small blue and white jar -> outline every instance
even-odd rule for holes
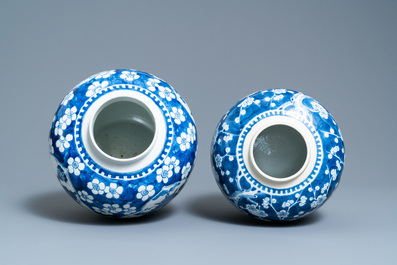
[[[214,174],[219,187],[225,196],[240,210],[256,218],[271,221],[277,221],[296,220],[311,213],[322,205],[332,194],[337,187],[343,170],[345,149],[341,133],[335,121],[325,108],[312,98],[295,91],[283,89],[271,89],[257,92],[244,98],[231,108],[219,123],[214,136],[212,145],[211,156]]]
[[[171,86],[162,80],[150,74],[134,70],[121,69],[103,72],[90,77],[78,85],[64,98],[56,112],[49,134],[50,156],[61,184],[70,196],[80,204],[100,214],[118,217],[135,217],[144,215],[160,209],[176,196],[184,185],[194,164],[197,146],[196,126],[187,104]]]

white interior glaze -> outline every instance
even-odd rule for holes
[[[117,90],[104,95],[92,104],[87,111],[83,119],[82,130],[81,134],[84,145],[88,153],[97,164],[111,171],[123,173],[140,170],[150,164],[160,153],[164,146],[166,135],[166,125],[162,111],[150,98],[143,94],[132,90]]]
[[[288,188],[296,185],[306,179],[313,169],[316,159],[316,146],[314,138],[307,127],[298,120],[284,116],[272,116],[260,121],[251,128],[245,139],[243,149],[243,157],[248,170],[255,179],[267,186],[273,188]]]

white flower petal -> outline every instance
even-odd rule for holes
[[[116,191],[118,194],[122,194],[123,190],[123,187],[119,186],[116,190]]]

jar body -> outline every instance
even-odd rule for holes
[[[344,165],[344,146],[341,133],[335,121],[325,108],[312,98],[295,91],[283,89],[273,89],[260,91],[248,96],[240,101],[228,111],[219,124],[214,135],[211,152],[211,156],[214,174],[219,187],[225,196],[240,210],[256,218],[271,221],[281,221],[298,219],[309,214],[322,205],[332,194],[338,185]]]
[[[184,185],[195,161],[197,146],[196,129],[194,121],[187,104],[173,88],[165,82],[150,74],[134,70],[123,69],[104,72],[94,75],[78,85],[64,98],[57,111],[51,126],[49,138],[50,146],[50,156],[61,184],[70,196],[80,204],[100,214],[118,217],[134,217],[144,215],[160,209],[176,196]]]

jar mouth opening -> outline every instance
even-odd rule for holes
[[[148,151],[153,142],[155,136],[156,126],[153,115],[147,107],[142,102],[128,98],[123,97],[116,98],[101,107],[92,121],[91,128],[94,142],[97,146],[99,150],[112,159],[131,160],[138,157]]]
[[[103,95],[93,102],[89,107],[82,120],[81,133],[83,144],[89,156],[100,166],[113,172],[126,173],[139,171],[146,167],[155,161],[161,153],[164,148],[167,136],[167,127],[165,117],[163,111],[155,102],[152,98],[138,91],[124,89],[126,90],[116,90]]]
[[[252,177],[264,185],[269,187],[282,189],[292,187],[304,181],[311,173],[316,163],[317,149],[314,137],[308,128],[300,121],[294,118],[286,116],[271,116],[258,121],[250,130],[246,135],[243,146],[243,157],[246,166]]]
[[[271,178],[280,179],[290,178],[302,170],[306,162],[308,152],[307,143],[301,134],[291,126],[282,124],[277,124],[264,128],[253,140],[252,151],[252,155],[254,159],[254,162],[260,171]]]

